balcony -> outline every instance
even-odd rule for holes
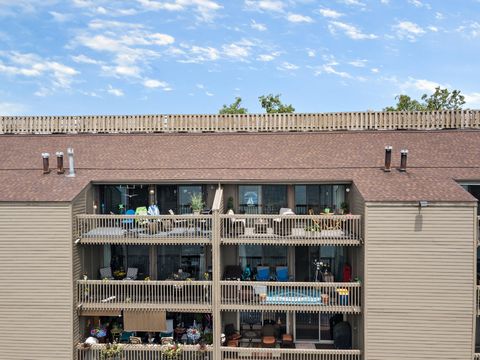
[[[303,282],[277,282],[245,281],[220,281],[221,287],[221,310],[267,311],[289,310],[307,312],[342,313],[361,313],[361,284],[352,282],[350,283],[333,283],[317,282],[313,283]]]
[[[221,348],[222,360],[232,360],[236,359],[255,360],[271,359],[290,360],[361,360],[361,350],[339,350],[293,349],[284,349],[244,348]]]
[[[167,358],[162,353],[162,349],[161,345],[147,345],[121,344],[122,351],[121,356],[121,360],[166,360]],[[200,347],[195,345],[184,345],[181,360],[213,360],[213,350],[211,346],[206,347],[205,350],[200,350]],[[102,359],[102,350],[107,346],[103,344],[98,344],[86,349],[80,345],[77,346],[76,351],[76,360],[83,360]]]
[[[187,215],[140,216],[138,215],[77,215],[76,220],[75,236],[84,244],[190,244],[197,244],[199,245],[211,243],[212,235],[212,215],[197,215],[189,214]]]
[[[78,296],[77,304],[81,305],[82,309],[99,310],[138,309],[155,309],[173,311],[196,312],[212,312],[211,294],[212,290],[212,281],[143,281],[121,280],[77,280]]]
[[[225,244],[254,244],[287,245],[358,245],[362,243],[362,228],[360,215],[243,215],[221,215],[222,226],[221,241]]]

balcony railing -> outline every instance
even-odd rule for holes
[[[0,116],[0,134],[59,133],[138,133],[161,132],[203,132],[298,131],[401,129],[437,129],[460,128],[480,128],[480,112],[476,110],[446,110],[444,111],[414,112],[364,112],[272,114],[237,114],[231,115],[225,114],[204,114],[198,115],[182,114],[174,115],[160,114],[156,115],[106,116]]]
[[[168,310],[179,309],[183,311],[211,311],[212,281],[143,281],[121,280],[77,280],[78,292],[78,302],[83,308],[92,309],[118,309],[135,308],[164,309]]]
[[[221,308],[224,310],[241,310],[255,311],[298,310],[305,312],[311,311],[315,312],[319,311],[335,313],[339,312],[348,313],[361,313],[361,284],[356,282],[346,283],[334,283],[316,282],[312,283],[304,282],[273,282],[251,281],[221,281]]]
[[[362,241],[362,228],[360,215],[246,215],[235,215],[221,215],[222,223],[222,229],[221,238],[223,243],[235,244],[239,243],[252,244],[274,244],[281,245],[286,244],[309,245],[359,245]]]
[[[94,244],[106,244],[104,243],[119,244],[159,244],[181,242],[187,244],[203,244],[211,242],[212,236],[212,215],[197,215],[189,214],[184,215],[143,216],[137,215],[77,215],[75,234],[83,243]]]
[[[474,356],[474,360],[480,359],[480,353],[475,353]]]
[[[270,349],[260,348],[227,348],[223,347],[221,350],[222,354],[222,360],[232,360],[236,359],[253,360],[275,359],[284,360],[361,360],[361,350],[337,350],[291,349],[278,349],[274,348]]]
[[[162,354],[162,345],[148,345],[120,344],[121,349],[121,355],[118,359],[125,360],[172,360]],[[205,349],[201,349],[198,345],[186,345],[182,347],[182,360],[213,360],[213,354],[212,347],[208,345]],[[76,360],[101,360],[102,358],[101,354],[103,349],[107,346],[103,344],[96,344],[98,345],[93,345],[89,348],[85,348],[81,345],[77,345],[76,352],[77,355]]]
[[[480,316],[480,285],[477,285],[476,288],[477,289],[476,292],[477,311],[477,316]]]

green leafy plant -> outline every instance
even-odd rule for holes
[[[191,195],[191,207],[193,211],[199,211],[203,209],[204,203],[202,199],[202,194],[200,193],[196,193]]]
[[[234,201],[233,197],[230,196],[227,200],[227,210],[233,210],[234,206]]]
[[[174,344],[170,344],[162,345],[162,346],[161,350],[162,354],[165,358],[170,360],[179,359],[181,355],[183,350],[181,346],[178,344],[172,343]]]
[[[114,360],[119,359],[123,351],[123,349],[121,345],[116,343],[110,344],[110,343],[105,346],[105,347],[101,349],[100,354],[100,359],[103,360]]]
[[[342,202],[340,206],[343,212],[343,214],[348,214],[349,212],[349,206],[347,202]]]

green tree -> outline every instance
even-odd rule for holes
[[[462,107],[465,103],[465,98],[459,90],[454,90],[450,93],[448,89],[442,89],[436,86],[434,94],[428,96],[425,94],[420,98],[424,101],[426,109],[431,111],[438,110],[457,110],[462,109]]]
[[[424,105],[420,103],[416,100],[407,95],[399,95],[394,98],[397,100],[397,104],[394,106],[390,106],[385,108],[384,110],[387,111],[421,111],[425,110],[425,109]]]
[[[396,105],[384,108],[384,111],[424,111],[447,110],[457,110],[462,109],[462,107],[465,103],[464,97],[459,90],[454,90],[450,92],[447,88],[443,89],[437,87],[432,95],[423,94],[420,101],[413,99],[407,95],[399,95],[394,98],[398,101]]]
[[[247,114],[248,112],[247,108],[241,107],[242,99],[241,97],[236,97],[234,102],[232,104],[228,105],[223,105],[222,109],[219,110],[219,114]]]
[[[261,107],[265,109],[267,113],[292,113],[296,110],[291,104],[287,105],[282,103],[280,99],[280,94],[275,95],[271,94],[267,95],[263,95],[259,97],[259,102],[260,100]]]

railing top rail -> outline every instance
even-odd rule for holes
[[[123,350],[129,350],[153,351],[159,351],[162,349],[162,345],[158,344],[120,344]],[[100,349],[105,348],[108,344],[93,344],[89,347],[86,348],[83,343],[79,343],[76,347],[80,350],[96,349]],[[182,349],[185,351],[199,351],[201,345],[182,345]],[[211,345],[206,345],[201,351],[213,351],[213,346]]]
[[[0,116],[0,134],[10,134],[101,133],[196,132],[245,132],[260,131],[264,132],[293,131],[365,130],[388,129],[413,129],[480,128],[480,110],[444,110],[440,111],[406,112],[390,112],[376,111],[354,112],[310,113],[275,114],[191,114],[123,115],[74,116]]]
[[[221,214],[220,217],[223,218],[243,218],[250,219],[248,218],[255,219],[261,218],[274,219],[280,218],[287,219],[317,219],[321,218],[330,219],[360,219],[362,215],[353,215],[349,214],[345,215],[325,214],[321,215],[290,215],[268,214]]]
[[[187,220],[196,219],[205,219],[212,218],[212,215],[204,214],[196,215],[192,214],[158,215],[134,215],[112,214],[79,214],[75,216],[79,219],[149,219],[153,220],[158,219],[189,219]]]
[[[337,354],[354,355],[361,354],[361,350],[351,349],[352,350],[332,349],[298,349],[276,348],[246,348],[236,347],[238,348],[230,347],[222,347],[221,350],[225,352],[238,352],[253,351],[256,353],[277,353],[288,354],[286,353],[294,354],[298,353],[307,354]]]
[[[299,286],[322,287],[361,287],[361,283],[357,282],[302,282],[290,281],[286,282],[274,281],[249,281],[227,280],[221,280],[220,283],[222,285],[235,285],[242,286],[240,285],[250,286],[276,286],[280,287],[283,286],[288,287]]]
[[[204,285],[212,285],[212,281],[208,280],[204,280],[199,280],[77,280],[77,284],[96,285],[126,285],[124,286],[131,285],[177,285],[186,286],[193,285],[191,286]]]

